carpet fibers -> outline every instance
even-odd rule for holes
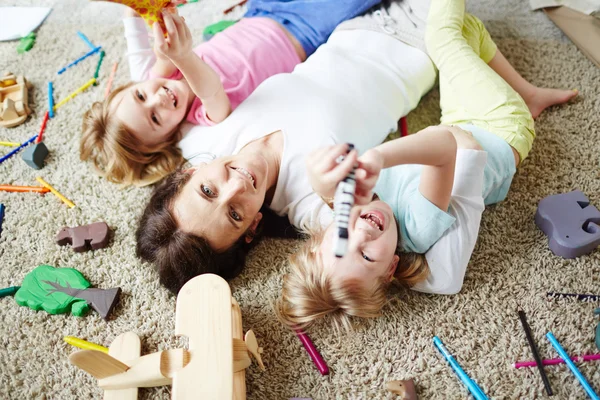
[[[245,329],[252,328],[264,349],[265,373],[253,365],[247,370],[248,399],[285,399],[296,396],[317,399],[392,399],[384,388],[387,380],[414,378],[422,399],[467,399],[468,393],[433,346],[432,337],[438,335],[464,368],[493,399],[530,399],[546,397],[536,369],[515,370],[511,363],[532,358],[516,313],[517,303],[525,310],[543,358],[558,357],[543,335],[550,329],[570,354],[596,353],[592,332],[598,321],[592,312],[598,304],[562,300],[548,301],[545,292],[600,293],[600,250],[574,260],[564,260],[551,254],[545,237],[536,227],[533,219],[539,200],[548,195],[580,189],[600,207],[600,71],[541,12],[531,12],[525,0],[471,0],[469,10],[481,18],[507,58],[527,79],[538,85],[580,89],[581,95],[572,104],[547,109],[536,121],[537,136],[531,155],[519,169],[507,200],[485,211],[479,240],[460,295],[435,297],[396,289],[382,318],[358,324],[356,332],[338,339],[327,329],[317,329],[311,336],[331,368],[330,376],[320,376],[295,336],[278,325],[271,305],[278,295],[287,257],[300,242],[289,240],[266,240],[255,249],[242,276],[232,282],[233,294],[241,306]],[[37,42],[30,52],[18,56],[15,42],[0,42],[0,70],[23,74],[33,85],[30,95],[33,114],[21,127],[0,130],[0,141],[24,141],[37,132],[46,109],[46,81],[54,80],[55,100],[62,99],[92,77],[98,57],[92,57],[59,77],[55,71],[89,50],[75,33],[78,29],[107,51],[100,73],[100,85],[84,92],[62,107],[46,127],[45,142],[51,152],[42,171],[31,170],[18,156],[0,164],[0,184],[36,185],[35,176],[42,176],[78,206],[71,210],[52,195],[0,192],[6,211],[0,243],[0,283],[2,287],[19,285],[26,273],[41,264],[78,268],[94,286],[102,288],[122,287],[124,295],[107,323],[94,312],[83,318],[34,311],[17,305],[11,297],[0,299],[0,399],[89,399],[103,396],[94,379],[70,365],[67,356],[75,350],[62,341],[63,336],[74,335],[107,346],[118,334],[134,330],[142,339],[143,353],[181,346],[181,340],[173,336],[175,299],[159,285],[153,268],[136,260],[134,234],[137,220],[151,189],[121,188],[103,181],[77,157],[82,113],[95,100],[101,99],[113,62],[120,61],[116,83],[125,83],[128,77],[119,5],[78,0],[0,0],[0,6],[40,4],[54,9],[37,33]],[[111,245],[107,249],[78,254],[54,243],[54,236],[61,227],[85,224],[104,219],[115,231]],[[203,26],[223,18],[219,12],[236,1],[204,0],[181,8],[196,37],[200,39]],[[557,399],[583,399],[587,396],[565,365],[546,368]],[[439,94],[435,88],[408,118],[411,133],[439,120]],[[581,370],[595,389],[600,392],[600,361],[579,364]],[[170,399],[170,387],[141,390],[140,399]]]

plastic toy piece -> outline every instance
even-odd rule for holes
[[[301,331],[295,331],[296,334],[308,353],[311,359],[317,368],[321,375],[329,375],[329,370],[327,365],[319,352],[308,335]]]
[[[600,349],[600,323],[599,323],[596,328],[595,337],[595,343],[598,349]],[[594,314],[599,315],[600,315],[600,308],[596,308],[598,309],[595,309]]]
[[[417,400],[418,398],[416,392],[414,383],[412,379],[410,380],[403,380],[389,381],[386,385],[386,389],[392,393],[399,395],[401,400]]]
[[[87,281],[79,271],[71,268],[57,268],[47,265],[40,265],[26,275],[14,298],[20,306],[26,306],[34,310],[43,310],[51,314],[70,313],[76,316],[84,316],[89,310],[90,306],[99,313],[102,318],[106,319],[118,301],[121,289],[117,288],[107,289],[90,288],[91,284]]]
[[[341,258],[346,254],[349,236],[348,227],[351,210],[354,204],[354,196],[356,187],[355,172],[355,168],[337,185],[334,197],[335,223],[336,234],[333,241],[333,250],[336,257]],[[354,148],[353,144],[348,144],[348,149],[347,153],[351,152]],[[337,160],[339,164],[343,161],[344,157],[342,156]]]
[[[105,222],[97,222],[91,224],[75,227],[63,227],[58,233],[56,237],[56,241],[60,246],[71,244],[75,252],[83,252],[91,249],[95,250],[106,247],[108,245],[110,234],[110,229]]]
[[[86,35],[79,31],[76,31],[77,35],[82,39],[91,50],[93,50],[98,46],[96,46],[88,39]]]
[[[218,276],[211,274],[205,274],[194,278],[184,285],[178,295],[176,309],[176,334],[188,336],[189,340],[189,349],[171,349],[140,356],[140,345],[136,335],[130,332],[120,336],[111,344],[108,355],[98,351],[90,350],[77,351],[69,357],[70,362],[97,378],[99,386],[105,390],[105,399],[134,400],[137,395],[137,387],[148,387],[172,384],[172,400],[197,399],[229,399],[246,400],[245,368],[250,365],[249,347],[258,347],[253,344],[248,347],[242,338],[242,321],[239,306],[232,296],[227,282]],[[116,397],[106,397],[109,392]],[[129,354],[125,354],[126,349],[130,349]]]
[[[36,40],[36,35],[33,31],[26,36],[20,39],[19,45],[17,46],[17,50],[18,54],[22,54],[29,51],[34,45]]]
[[[30,144],[37,138],[37,134],[36,134],[23,143],[18,147],[13,150],[7,154],[1,157],[0,158],[0,164],[11,157]]]
[[[223,11],[223,14],[226,15],[230,13],[237,7],[244,5],[248,0],[241,0],[241,1],[234,5],[230,7]]]
[[[20,286],[11,286],[13,287],[3,288],[5,289],[0,289],[0,298],[2,297],[13,296],[20,288]]]
[[[118,67],[118,62],[113,63],[113,67],[107,83],[104,95],[104,98],[107,98],[110,93],[114,77],[116,73],[116,71]]]
[[[45,130],[49,116],[49,111],[46,111],[46,112],[44,115],[41,126],[36,139],[35,142],[35,143],[39,143],[41,142],[43,138],[43,134]]]
[[[1,238],[2,229],[3,219],[4,221],[5,208],[4,204],[0,203],[0,236]]]
[[[15,142],[0,141],[0,146],[13,147],[17,147],[21,145],[21,143]]]
[[[216,34],[223,31],[234,24],[238,21],[234,21],[224,20],[207,26],[203,31],[203,37],[204,41],[208,41],[209,40]]]
[[[75,204],[68,199],[60,193],[53,187],[48,183],[40,177],[36,177],[36,180],[45,187],[50,190],[50,192],[60,199],[62,201],[68,206],[71,208],[75,208]]]
[[[94,82],[94,86],[97,86],[97,80],[99,75],[99,71],[102,64],[103,60],[105,56],[105,52],[103,50],[100,52],[100,56],[95,70],[94,76],[94,80],[95,78],[96,82]]]
[[[63,105],[80,93],[82,92],[91,86],[96,82],[96,78],[89,79],[90,80],[70,94],[65,98],[55,105],[53,109],[56,110]]]
[[[144,19],[150,28],[156,22],[158,22],[166,37],[167,30],[163,20],[162,11],[165,7],[171,3],[175,3],[174,1],[168,0],[102,0],[125,5],[133,9]]]
[[[44,187],[40,186],[23,186],[5,185],[1,185],[0,183],[0,191],[15,192],[35,192],[43,194],[46,193],[50,192],[50,190]]]
[[[89,57],[93,55],[101,50],[101,49],[100,45],[82,56],[78,58],[64,67],[60,69],[57,73],[59,76],[63,73],[68,69],[76,65],[80,62]]]
[[[0,81],[0,126],[7,128],[13,127],[19,125],[25,121],[31,112],[28,105],[28,90],[29,84],[23,76],[16,76],[8,71]]]
[[[65,336],[63,339],[65,342],[73,346],[83,349],[94,350],[104,352],[108,355],[109,349],[103,346],[72,336]]]
[[[49,80],[48,85],[48,108],[49,116],[50,118],[54,118],[54,107],[53,88],[53,82]]]
[[[34,169],[39,170],[43,168],[45,159],[49,153],[48,149],[43,142],[39,142],[41,143],[36,143],[26,149],[22,154],[22,158],[28,166]]]
[[[595,207],[591,205],[589,200],[580,190],[567,193],[549,196],[540,201],[535,217],[535,223],[549,238],[549,247],[553,253],[564,258],[575,258],[590,252],[600,245],[600,211]]]

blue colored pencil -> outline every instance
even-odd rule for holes
[[[550,331],[545,335],[560,356],[565,362],[571,371],[579,381],[588,395],[592,400],[600,400],[600,398],[593,389],[579,370],[566,352],[562,347],[558,341]]]
[[[52,118],[54,117],[54,108],[53,89],[53,85],[52,81],[48,81],[48,101],[49,109],[48,107],[49,113],[49,117]]]
[[[0,204],[0,235],[1,237],[2,227],[5,211],[5,207],[1,202]]]
[[[476,400],[488,400],[488,398],[481,389],[468,375],[460,366],[453,356],[450,354],[443,344],[439,337],[435,336],[433,340],[435,346],[446,359],[459,378],[467,388]]]
[[[63,73],[69,68],[76,65],[77,64],[81,61],[90,56],[96,53],[101,50],[101,49],[100,45],[87,53],[81,57],[72,62],[58,71],[59,75]]]
[[[91,49],[95,49],[96,47],[82,32],[78,31],[77,30],[77,34],[90,48]]]
[[[17,153],[21,150],[26,147],[36,139],[38,135],[36,134],[18,147],[13,150],[7,154],[0,158],[0,164]]]

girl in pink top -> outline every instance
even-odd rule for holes
[[[104,102],[96,102],[84,115],[80,154],[81,160],[91,160],[100,174],[117,183],[143,185],[154,183],[177,168],[184,161],[175,144],[181,139],[179,129],[184,120],[196,125],[210,126],[222,121],[263,81],[270,76],[291,71],[315,49],[315,44],[324,43],[337,24],[362,12],[380,0],[345,0],[337,13],[316,14],[304,0],[258,2],[250,0],[248,7],[252,14],[211,39],[193,49],[191,33],[183,18],[175,13],[164,12],[167,39],[158,24],[153,25],[154,46],[152,50],[144,23],[131,9],[126,12],[129,17],[124,20],[131,74],[135,82],[116,89]],[[292,35],[288,27],[303,27],[296,36]],[[317,29],[313,32],[305,25],[312,22]],[[278,11],[272,7],[277,3],[286,8]],[[338,0],[321,0],[333,6]],[[303,31],[310,31],[310,37],[304,36]],[[285,17],[275,18],[277,12]]]

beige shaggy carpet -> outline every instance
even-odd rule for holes
[[[241,305],[245,329],[254,329],[264,351],[265,373],[253,365],[247,370],[248,399],[308,397],[315,399],[394,399],[383,389],[387,380],[414,378],[422,399],[467,399],[467,391],[432,345],[432,337],[437,334],[491,399],[530,399],[546,397],[540,377],[536,369],[514,370],[511,363],[532,358],[515,310],[518,302],[525,309],[543,358],[558,357],[543,335],[550,329],[571,355],[598,352],[593,343],[593,329],[598,322],[592,313],[597,304],[571,301],[547,301],[546,291],[600,293],[600,250],[575,260],[564,260],[550,253],[546,238],[536,227],[533,219],[538,201],[547,195],[581,189],[600,207],[600,71],[540,12],[530,12],[526,0],[472,0],[468,8],[485,22],[500,49],[522,74],[537,85],[580,89],[581,95],[572,105],[549,108],[536,122],[537,136],[532,154],[515,176],[508,200],[485,211],[479,241],[469,267],[462,292],[454,296],[425,295],[406,291],[394,291],[383,318],[360,324],[355,333],[338,339],[328,329],[319,329],[311,335],[332,370],[329,376],[320,376],[296,337],[277,323],[271,304],[281,288],[286,258],[298,243],[291,240],[265,240],[252,254],[243,275],[232,283],[233,293]],[[33,185],[39,174],[78,205],[71,210],[51,195],[0,193],[0,201],[7,207],[0,243],[0,287],[19,285],[25,274],[40,264],[77,268],[98,288],[122,287],[123,297],[107,323],[92,311],[84,319],[67,315],[53,316],[18,306],[11,297],[0,298],[0,399],[81,399],[102,398],[94,379],[70,365],[66,359],[74,349],[62,341],[64,335],[73,335],[108,346],[118,334],[133,330],[141,336],[145,353],[178,346],[182,342],[173,336],[175,298],[159,285],[154,270],[134,257],[136,221],[149,195],[150,189],[121,189],[95,176],[90,166],[79,161],[78,148],[82,112],[91,102],[101,98],[112,64],[119,60],[118,83],[125,83],[127,75],[119,5],[81,0],[0,0],[0,5],[52,5],[52,13],[39,30],[37,42],[30,52],[18,56],[15,42],[0,42],[0,70],[24,74],[35,87],[30,91],[33,115],[24,125],[11,129],[0,129],[0,140],[23,141],[37,132],[46,107],[46,84],[53,79],[57,101],[91,78],[98,58],[89,59],[59,77],[56,70],[89,50],[75,33],[79,29],[107,52],[100,74],[100,84],[66,104],[48,124],[45,141],[51,152],[45,168],[38,172],[27,167],[19,155],[0,165],[0,184]],[[61,227],[90,223],[103,219],[115,230],[114,239],[107,249],[79,254],[55,244],[53,238]],[[181,9],[199,39],[203,26],[221,19],[219,12],[235,1],[204,0]],[[546,369],[557,399],[586,399],[586,394],[565,366],[551,366]],[[435,89],[409,117],[410,132],[436,122],[439,115],[438,94]],[[600,360],[578,365],[595,389],[600,392]],[[141,390],[140,399],[170,399],[170,387]]]

